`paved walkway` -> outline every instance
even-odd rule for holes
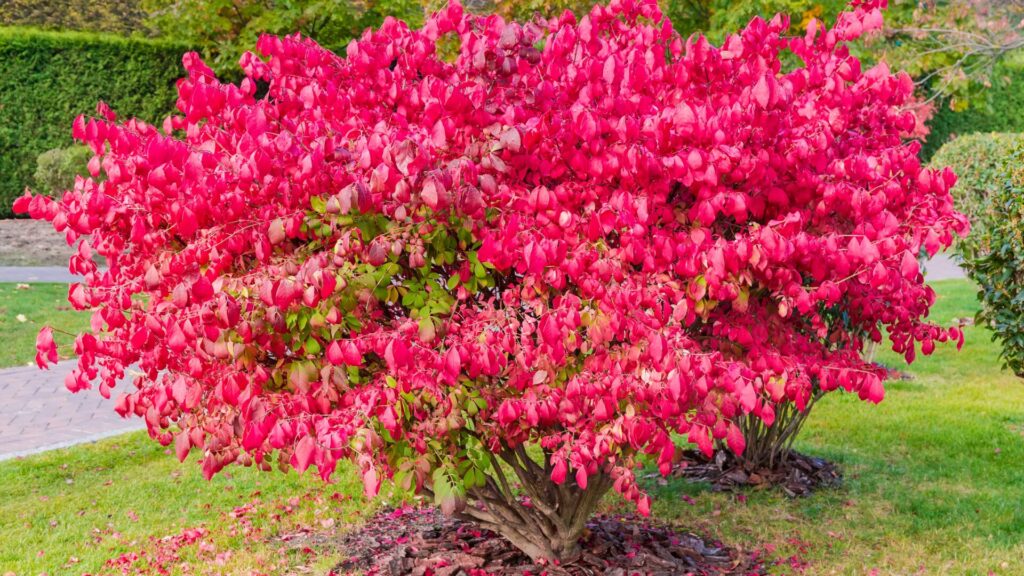
[[[22,266],[0,266],[0,282],[15,282],[19,283],[48,282],[70,283],[72,282],[81,281],[81,277],[73,275],[69,272],[66,266],[61,267],[53,266],[34,267]]]
[[[126,432],[145,428],[141,418],[122,419],[114,410],[114,401],[105,399],[94,389],[73,394],[64,387],[64,377],[75,367],[75,361],[63,361],[46,371],[30,366],[0,370],[0,461],[43,451],[94,441]]]
[[[928,281],[965,278],[966,276],[964,271],[956,261],[949,255],[945,253],[940,253],[924,264],[925,275]]]

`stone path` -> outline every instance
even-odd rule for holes
[[[97,440],[145,427],[140,418],[122,419],[113,409],[114,401],[104,399],[95,389],[73,394],[64,387],[64,376],[74,368],[76,361],[63,361],[46,371],[30,366],[0,370],[0,461],[39,452]]]

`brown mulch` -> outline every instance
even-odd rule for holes
[[[824,459],[792,452],[785,462],[770,469],[765,467],[754,470],[749,469],[728,450],[718,450],[710,460],[697,450],[688,450],[683,453],[681,462],[671,471],[670,476],[710,483],[713,491],[732,491],[745,487],[766,488],[777,487],[790,497],[805,496],[820,488],[840,486],[842,482],[842,474],[837,465]]]
[[[435,508],[404,508],[380,513],[359,529],[345,537],[340,547],[346,559],[333,569],[333,575],[361,573],[378,576],[517,576],[530,575],[567,576],[600,575],[608,576],[759,575],[767,573],[756,553],[744,553],[689,533],[684,534],[633,516],[596,516],[588,525],[588,529],[581,543],[582,553],[577,559],[557,566],[536,564],[502,537],[467,523],[447,517]]]
[[[73,250],[67,244],[63,234],[57,233],[49,222],[24,219],[0,219],[0,266],[59,266],[66,267]]]

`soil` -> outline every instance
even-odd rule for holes
[[[521,576],[525,574],[559,576],[603,575],[608,576],[755,575],[768,574],[759,555],[738,551],[689,533],[676,532],[668,527],[630,516],[596,516],[590,523],[581,544],[581,556],[560,565],[542,565],[535,563],[500,536],[467,523],[447,517],[435,508],[406,508],[382,512],[342,540],[340,551],[346,558],[331,571],[337,575],[362,573],[375,576]]]
[[[0,219],[0,266],[57,266],[66,267],[73,250],[67,244],[63,235],[56,232],[48,222],[23,219]]]
[[[711,460],[698,451],[688,450],[683,453],[681,461],[669,475],[690,480],[710,483],[714,491],[732,491],[746,487],[764,488],[777,487],[790,497],[806,496],[819,489],[839,486],[842,482],[842,473],[835,464],[823,459],[794,452],[782,463],[772,468],[764,467],[752,470],[727,450],[719,450]]]

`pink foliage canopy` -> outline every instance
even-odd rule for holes
[[[106,396],[131,366],[137,373],[116,409],[145,418],[151,434],[184,456],[199,446],[207,476],[234,462],[266,466],[271,453],[300,471],[314,464],[326,479],[343,457],[356,461],[370,494],[396,472],[409,473],[419,487],[438,468],[458,469],[472,446],[493,450],[538,443],[551,455],[551,480],[585,486],[590,474],[610,474],[618,491],[646,512],[650,502],[633,477],[641,453],[668,470],[675,450],[672,434],[682,434],[707,453],[718,438],[740,453],[745,442],[734,421],[748,413],[770,424],[781,402],[803,408],[814,392],[843,389],[880,402],[885,372],[861,359],[862,343],[887,336],[908,361],[961,333],[925,322],[934,297],[917,266],[921,250],[934,254],[968,229],[949,196],[954,174],[922,168],[915,143],[900,138],[913,127],[911,78],[880,65],[864,71],[843,43],[881,25],[882,15],[872,4],[854,6],[830,29],[813,20],[803,36],[787,37],[787,18],[756,19],[717,48],[701,36],[681,40],[651,0],[615,0],[579,19],[572,15],[523,25],[472,15],[453,2],[416,31],[393,19],[351,43],[341,57],[301,37],[265,37],[240,61],[246,77],[237,85],[221,83],[195,53],[185,55],[178,110],[160,129],[137,120],[120,121],[102,104],[97,118],[78,118],[73,134],[95,150],[90,172],[59,200],[26,194],[15,209],[49,221],[79,247],[69,269],[85,277],[68,295],[75,308],[93,310],[92,332],[77,336],[78,367],[66,382],[73,392],[97,383]],[[458,39],[457,58],[438,54],[446,39]],[[48,331],[40,337],[43,365],[53,345]],[[92,255],[103,255],[109,267],[98,270]]]

